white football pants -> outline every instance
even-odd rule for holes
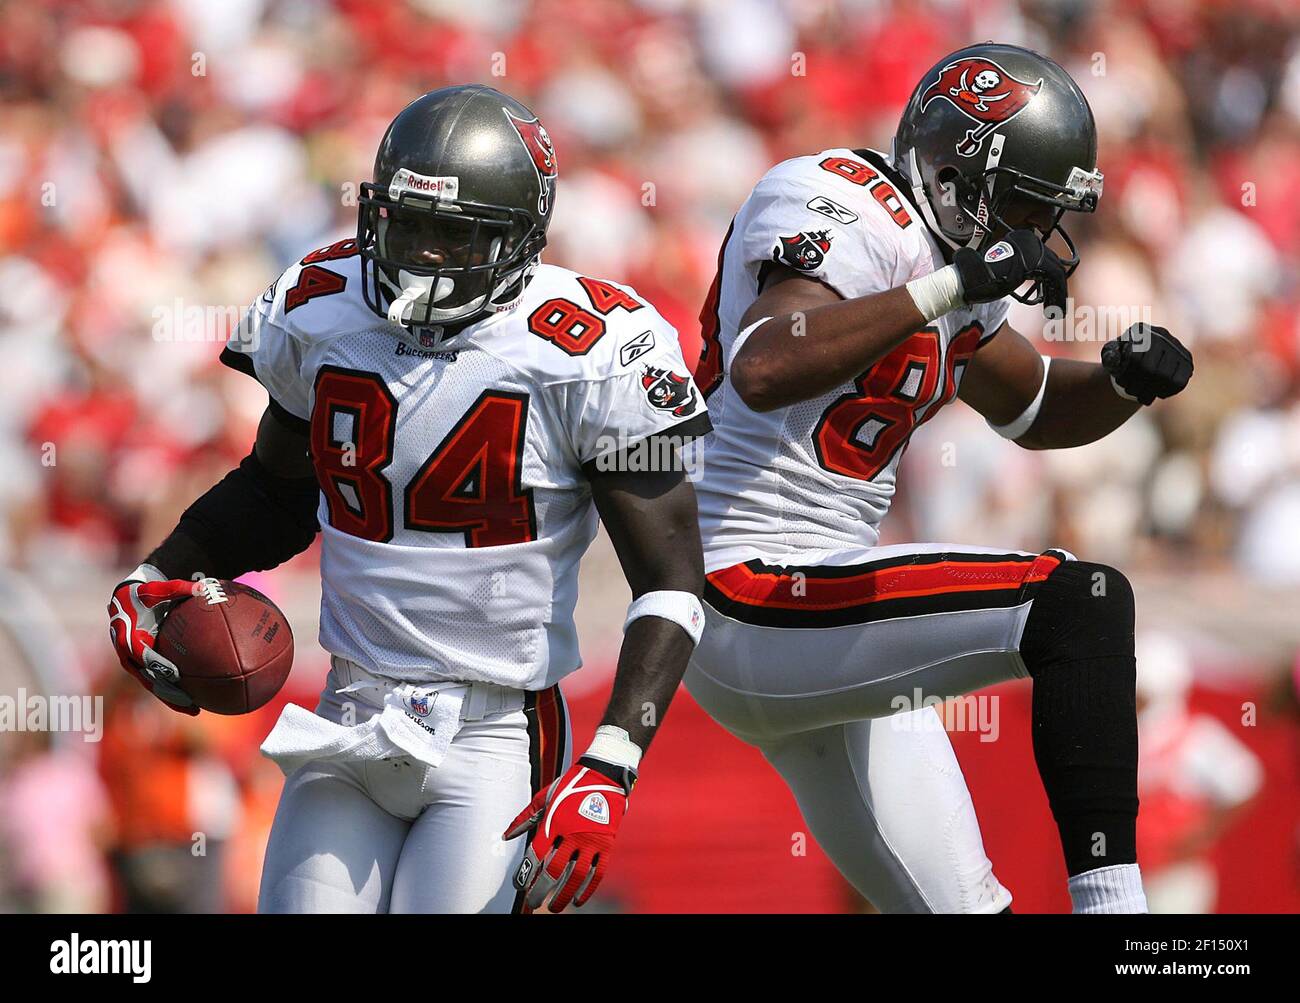
[[[569,767],[568,714],[558,687],[535,693],[516,691],[512,709],[476,716],[475,710],[462,710],[460,728],[437,767],[404,756],[376,757],[363,752],[305,763],[287,778],[268,842],[259,895],[259,913],[506,913],[523,909],[511,879],[524,856],[526,836],[504,843],[500,836],[535,794]],[[382,711],[382,693],[397,684],[373,676],[353,663],[335,658],[315,714],[336,724],[362,724]],[[357,682],[372,688],[345,693],[338,691]]]
[[[1017,650],[1036,586],[1069,554],[1059,551],[1036,555],[975,548],[910,544],[843,551],[808,565],[771,565],[754,560],[710,573],[705,595],[706,628],[684,680],[689,691],[707,712],[734,735],[758,747],[791,788],[810,831],[843,875],[882,912],[1000,913],[1012,899],[993,874],[964,777],[931,702],[1027,675]]]

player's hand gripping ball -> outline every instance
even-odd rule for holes
[[[283,615],[269,599],[247,585],[204,578],[198,582],[128,580],[118,586],[109,605],[111,635],[123,667],[173,710],[196,715],[200,708],[223,715],[246,714],[266,704],[283,687],[293,662],[293,635]]]

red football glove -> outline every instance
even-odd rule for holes
[[[584,756],[566,774],[535,796],[527,808],[518,815],[502,838],[508,840],[536,829],[514,879],[516,887],[525,892],[527,906],[536,910],[554,890],[548,909],[557,914],[571,902],[579,908],[591,897],[602,879],[635,777],[634,771]]]
[[[116,587],[108,605],[110,638],[123,668],[171,709],[191,716],[199,713],[199,709],[178,684],[181,675],[175,664],[157,653],[153,648],[163,618],[173,602],[194,595],[195,582],[180,580],[145,580],[159,573],[144,565]]]

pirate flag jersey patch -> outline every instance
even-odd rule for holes
[[[774,261],[800,271],[811,272],[821,267],[831,246],[832,234],[826,230],[819,231],[805,231],[789,236],[780,236],[772,254]]]
[[[677,374],[668,369],[660,369],[647,366],[644,370],[641,380],[648,401],[655,409],[669,411],[676,417],[687,417],[696,410],[698,399],[696,391],[689,377]]]

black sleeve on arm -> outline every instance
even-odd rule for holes
[[[219,356],[219,361],[225,366],[242,373],[252,378],[257,379],[252,359],[246,354],[232,350],[228,347],[224,347]]]
[[[269,410],[273,418],[288,430],[304,437],[310,437],[310,422],[301,418],[284,408],[272,398],[269,398]]]
[[[684,443],[690,440],[706,436],[713,428],[708,412],[703,412],[683,422],[673,425],[653,434],[650,438],[661,439],[671,439]]]
[[[316,512],[320,494],[315,477],[285,478],[269,473],[253,452],[185,511],[173,533],[146,560],[173,577],[188,577],[196,571],[213,578],[232,579],[250,571],[273,569],[309,547],[319,529]],[[195,568],[196,561],[207,564]]]

